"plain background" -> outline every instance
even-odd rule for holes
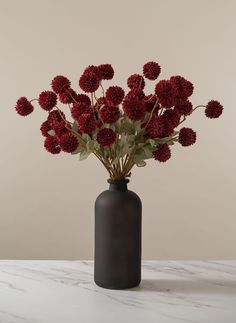
[[[172,75],[181,74],[195,83],[195,92],[192,99],[194,105],[205,104],[211,99],[218,99],[224,106],[224,115],[218,120],[205,119],[203,110],[198,111],[184,124],[197,130],[197,144],[186,149],[177,144],[172,151],[172,159],[164,165],[151,160],[146,167],[133,170],[130,188],[139,194],[143,202],[143,259],[235,259],[236,233],[235,171],[236,167],[235,123],[236,117],[235,95],[236,83],[236,1],[224,0],[180,0],[112,1],[34,0],[8,1],[0,0],[0,44],[1,133],[0,244],[0,258],[24,259],[89,259],[93,258],[94,201],[99,193],[107,188],[107,173],[94,157],[79,163],[78,157],[65,154],[53,157],[44,150],[39,128],[47,114],[35,105],[35,113],[26,118],[19,117],[14,110],[16,100],[23,95],[33,99],[43,90],[50,88],[50,81],[56,74],[68,75],[78,92],[78,80],[84,68],[91,64],[112,63],[116,72],[114,80],[104,86],[116,84],[126,87],[126,79],[131,73],[140,72],[145,61],[156,60],[162,67],[161,78],[166,79]],[[149,83],[148,92],[154,87],[155,83]]]

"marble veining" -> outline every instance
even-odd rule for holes
[[[140,286],[129,290],[120,291],[103,289],[95,285],[93,281],[93,261],[24,261],[0,260],[0,323],[109,323],[127,323],[131,322],[140,323],[178,323],[182,322],[205,323],[236,323],[236,261],[144,261],[142,267],[142,282]]]

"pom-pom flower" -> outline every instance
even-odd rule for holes
[[[82,133],[91,134],[92,134],[97,127],[97,123],[95,118],[93,114],[83,114],[79,116],[77,120],[79,128]]]
[[[175,105],[174,110],[178,111],[181,115],[185,115],[186,116],[191,114],[193,109],[192,103],[188,100],[183,100],[185,101],[180,101]]]
[[[49,111],[53,109],[56,106],[57,102],[57,96],[54,92],[50,91],[44,91],[40,93],[39,97],[38,102],[41,108],[47,111]]]
[[[50,136],[48,132],[51,130],[52,130],[52,128],[49,124],[48,121],[44,121],[41,125],[40,128],[41,132],[44,137],[48,137]]]
[[[123,107],[124,111],[128,118],[135,121],[140,120],[142,120],[144,116],[146,111],[145,110],[144,103],[138,98],[126,98],[123,103]]]
[[[156,105],[155,111],[157,111],[159,109],[159,105],[156,104],[157,103],[157,99],[156,95],[151,95],[153,94],[146,96],[144,100],[144,102],[145,108],[147,112],[151,112],[153,109],[155,105]]]
[[[169,110],[165,110],[164,114],[163,112],[163,117],[166,118],[167,121],[170,122],[171,126],[174,128],[178,126],[180,121],[180,116],[179,112],[171,109],[167,109]]]
[[[108,88],[105,94],[105,98],[108,104],[112,106],[114,106],[119,105],[122,101],[124,97],[125,94],[123,89],[121,87],[117,86],[112,86]]]
[[[106,80],[110,80],[112,79],[114,75],[114,71],[112,66],[109,64],[101,64],[103,65],[99,65],[98,67],[101,79]]]
[[[62,121],[60,122],[55,124],[53,128],[54,131],[56,136],[59,137],[60,137],[65,134],[71,131],[69,130],[71,127],[69,123],[67,124],[66,125],[64,121]]]
[[[102,119],[103,122],[106,123],[110,124],[114,123],[119,119],[120,115],[120,111],[118,107],[104,105],[101,109],[100,111],[100,115]]]
[[[61,148],[58,141],[56,137],[50,136],[46,138],[44,142],[44,146],[46,150],[52,154],[59,154],[61,152]]]
[[[17,113],[22,116],[26,116],[33,112],[34,108],[30,101],[25,97],[22,97],[18,99],[16,103],[16,107],[15,108]]]
[[[65,133],[65,134],[61,136],[59,141],[60,143],[61,148],[64,152],[71,153],[75,151],[78,148],[79,144],[78,140],[73,134],[69,133]]]
[[[59,94],[59,99],[61,103],[65,104],[74,103],[72,102],[77,102],[77,93],[72,89],[70,88],[68,89],[64,92]]]
[[[156,80],[159,75],[161,71],[161,68],[158,63],[152,61],[147,63],[143,66],[143,73],[146,78],[150,80]]]
[[[159,146],[153,151],[153,155],[154,159],[159,161],[160,162],[166,162],[169,158],[170,160],[171,155],[171,151],[168,145],[166,143],[164,144],[157,145]]]
[[[127,83],[128,87],[131,89],[138,87],[139,88],[144,89],[145,85],[145,81],[143,77],[144,76],[142,76],[138,74],[134,74],[132,75],[128,78]]]
[[[158,98],[161,105],[166,108],[170,108],[176,103],[177,97],[177,93],[178,95],[176,88],[172,85],[170,81],[166,80],[162,80],[158,82],[155,88],[155,92]]]
[[[80,103],[86,103],[87,105],[91,105],[91,101],[88,95],[84,94],[77,94],[77,102]]]
[[[142,89],[141,89],[137,87],[129,91],[125,97],[127,99],[133,99],[137,98],[141,100],[145,97],[145,94]]]
[[[94,111],[93,110],[92,106],[87,104],[88,103],[74,103],[71,109],[71,114],[74,120],[78,120],[79,116],[83,114],[90,114]]]
[[[189,81],[187,80],[183,77],[178,75],[179,76],[172,76],[170,79],[171,84],[176,88],[178,94],[178,98],[182,100],[186,100],[188,97],[192,95],[194,88],[193,84]]]
[[[98,88],[100,83],[100,80],[96,74],[88,72],[86,72],[80,77],[79,81],[79,85],[82,90],[88,93],[89,93],[95,92]]]
[[[68,78],[64,77],[65,76],[58,75],[52,80],[51,85],[54,92],[58,94],[65,92],[65,90],[69,89],[71,84]]]
[[[103,128],[98,131],[97,138],[97,142],[103,147],[108,147],[115,143],[116,138],[116,134],[112,129],[108,128]]]
[[[60,122],[65,119],[65,114],[60,110],[61,111],[57,110],[53,110],[49,112],[47,120],[49,125],[53,128],[55,124]]]
[[[212,100],[210,101],[209,101],[206,107],[205,112],[206,117],[211,118],[217,118],[221,115],[223,111],[223,107],[218,101]]]
[[[190,128],[182,128],[179,133],[179,143],[183,146],[189,146],[195,143],[196,141],[196,132],[195,132]]]

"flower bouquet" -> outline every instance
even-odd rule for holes
[[[26,116],[32,113],[34,109],[32,102],[37,101],[40,108],[47,113],[47,118],[41,125],[40,130],[44,139],[44,147],[51,154],[58,154],[62,151],[74,155],[78,155],[80,160],[86,159],[90,154],[94,154],[104,166],[109,174],[110,190],[102,193],[98,198],[95,205],[96,216],[95,225],[95,280],[98,285],[108,288],[125,288],[136,286],[140,281],[141,247],[141,203],[137,195],[127,189],[127,179],[131,174],[131,170],[135,165],[141,167],[146,166],[146,160],[153,158],[160,162],[166,162],[171,156],[171,146],[177,143],[185,147],[194,144],[196,140],[196,132],[190,128],[181,126],[197,108],[204,108],[206,117],[213,119],[219,117],[224,109],[218,101],[212,100],[205,105],[199,105],[194,107],[190,100],[194,88],[192,83],[181,76],[173,76],[167,80],[160,80],[155,85],[153,93],[145,93],[145,83],[149,80],[154,81],[160,76],[161,68],[158,63],[151,61],[143,66],[142,74],[134,74],[128,77],[127,84],[129,89],[126,94],[122,87],[114,85],[109,87],[105,90],[103,84],[114,77],[114,71],[111,65],[105,64],[97,66],[91,65],[85,69],[78,82],[79,88],[86,93],[79,93],[71,87],[71,82],[67,77],[59,75],[54,78],[51,83],[51,90],[47,90],[40,93],[37,99],[29,100],[25,97],[18,98],[15,109],[20,116]]]

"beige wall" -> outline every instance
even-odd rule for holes
[[[107,174],[101,165],[92,157],[81,163],[76,158],[66,154],[56,157],[44,152],[38,127],[46,115],[39,109],[25,120],[14,113],[14,105],[17,98],[23,95],[34,97],[42,90],[49,88],[50,81],[56,74],[66,74],[73,82],[75,88],[82,69],[90,64],[112,63],[116,71],[114,82],[124,86],[127,76],[141,69],[144,62],[156,59],[163,68],[162,79],[175,74],[183,74],[195,84],[194,104],[204,103],[213,98],[220,100],[225,108],[223,117],[217,120],[207,120],[199,110],[186,124],[197,130],[198,143],[190,148],[174,147],[172,159],[164,165],[151,161],[146,168],[134,169],[130,188],[138,193],[143,201],[143,258],[148,259],[228,259],[236,257],[236,203],[235,199],[236,159],[235,131],[236,41],[236,1],[194,0],[99,1],[25,0],[18,1],[0,0],[0,31],[1,43],[0,78],[1,100],[1,162],[0,215],[0,258],[55,259],[88,259],[93,257],[93,204],[97,195],[107,187]]]

